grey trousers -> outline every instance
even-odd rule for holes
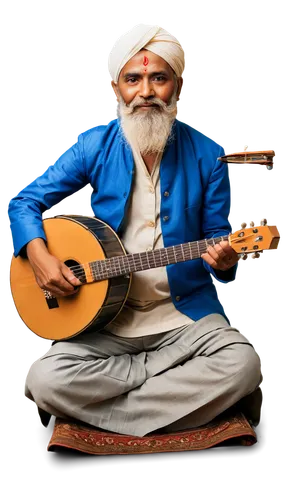
[[[262,380],[260,358],[249,341],[235,329],[231,327],[221,315],[211,314],[193,324],[163,333],[136,338],[121,338],[104,331],[79,335],[69,340],[55,343],[46,354],[32,365],[27,377],[25,391],[26,396],[37,403],[39,408],[53,415],[61,417],[71,417],[103,429],[124,434],[143,436],[157,429],[166,428],[167,430],[196,427],[207,423],[257,389]]]

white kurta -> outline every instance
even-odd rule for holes
[[[105,329],[116,335],[124,337],[136,337],[159,333],[193,323],[193,320],[176,309],[171,299],[166,270],[165,266],[157,268],[133,273],[131,287],[127,301],[118,316]],[[143,252],[164,247],[160,219],[160,210],[161,200],[159,171],[162,154],[160,155],[150,175],[140,154],[133,149],[133,153],[135,165],[135,178],[127,218],[126,228],[121,238],[126,251],[130,253]],[[167,192],[163,195],[168,196]]]

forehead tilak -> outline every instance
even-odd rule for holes
[[[146,68],[149,63],[149,61],[148,57],[144,55],[143,58],[143,66],[145,67],[144,72],[148,71],[147,70],[147,68]]]

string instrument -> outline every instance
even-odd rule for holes
[[[217,158],[221,161],[227,163],[242,163],[259,164],[266,165],[267,169],[270,170],[273,168],[273,157],[275,156],[275,152],[272,150],[265,151],[251,151],[253,152],[247,151],[227,155]]]
[[[12,294],[18,313],[29,329],[43,338],[61,340],[72,337],[84,331],[95,331],[103,328],[114,319],[121,310],[128,296],[132,273],[198,258],[207,251],[207,246],[228,240],[234,250],[245,259],[250,252],[257,258],[264,249],[277,249],[280,236],[276,227],[266,225],[266,220],[261,221],[263,226],[246,228],[246,224],[242,224],[242,229],[230,235],[197,241],[135,254],[127,254],[119,238],[112,228],[96,217],[72,216],[61,216],[45,219],[43,223],[49,252],[65,263],[82,283],[76,294],[64,297],[53,297],[50,292],[41,289],[37,283],[28,258],[12,257],[10,276]]]

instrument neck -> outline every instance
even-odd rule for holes
[[[201,257],[202,253],[206,253],[208,246],[213,246],[218,243],[224,241],[228,241],[228,236],[221,236],[219,237],[191,242],[144,252],[113,257],[103,260],[99,260],[88,263],[89,269],[92,276],[92,281],[100,281],[124,275],[131,273],[169,265],[196,259]]]

